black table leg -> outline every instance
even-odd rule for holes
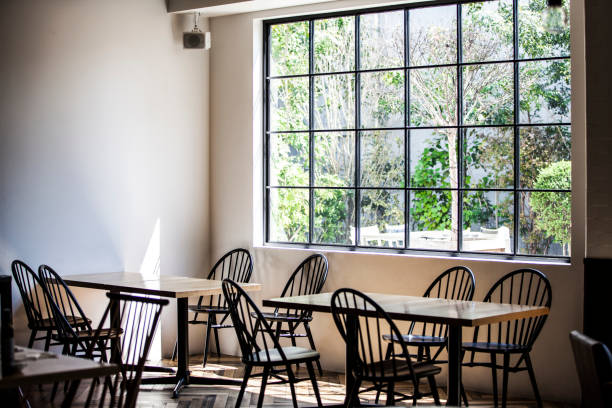
[[[189,384],[189,353],[188,330],[188,298],[179,298],[177,301],[177,327],[178,333],[177,337],[178,349],[178,367],[176,375],[177,379],[177,383],[173,392],[173,398],[177,398],[182,387]]]
[[[461,356],[462,334],[462,327],[457,325],[449,325],[448,332],[448,377],[447,392],[448,396],[447,401],[447,406],[460,406],[461,374]]]
[[[189,333],[188,312],[188,298],[177,298],[177,363],[178,365],[175,376],[157,377],[146,377],[142,379],[142,384],[174,384],[173,394],[173,398],[177,398],[183,387],[190,384],[207,385],[242,385],[242,379],[223,378],[217,377],[214,378],[190,376],[189,365],[189,346],[188,337]],[[157,371],[150,368],[148,371]]]
[[[357,340],[357,323],[358,316],[353,314],[348,313],[346,320],[346,330],[347,334],[346,349],[345,376],[346,395],[345,396],[345,406],[348,406],[350,395],[356,382],[355,378],[353,375],[355,362],[357,358],[356,354]]]

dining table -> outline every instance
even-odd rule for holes
[[[117,365],[76,357],[37,350],[19,346],[15,346],[14,352],[13,369],[10,374],[0,376],[0,391],[4,391],[1,395],[6,406],[15,406],[20,405],[17,394],[21,392],[21,387],[28,385],[51,383],[62,381],[80,380],[90,378],[103,377],[117,373],[119,369]],[[71,389],[60,406],[65,407],[71,406],[75,390]],[[17,390],[17,393],[11,392],[5,390]]]
[[[142,384],[174,384],[173,397],[177,398],[183,387],[190,384],[209,385],[241,385],[241,379],[226,378],[218,376],[210,377],[191,376],[189,369],[189,343],[188,298],[199,296],[213,296],[222,294],[222,281],[169,275],[145,275],[133,272],[112,272],[108,273],[79,274],[63,276],[64,280],[69,286],[102,290],[117,293],[129,293],[163,297],[176,299],[177,303],[177,370],[166,367],[151,367],[147,366],[146,371],[152,371],[173,372],[173,376],[143,377]],[[255,283],[239,283],[245,291],[257,291],[261,289],[261,284]],[[118,315],[119,310],[111,310],[111,314]],[[111,321],[118,321],[118,319],[111,319]]]
[[[447,343],[448,359],[447,406],[460,406],[462,345],[462,331],[464,327],[473,327],[518,319],[541,316],[550,313],[547,307],[505,304],[486,302],[440,299],[396,294],[374,293],[366,293],[387,312],[393,320],[444,324],[448,325]],[[318,294],[267,299],[263,300],[263,306],[294,309],[314,312],[331,313],[331,303],[332,293],[322,293]],[[345,372],[346,376],[346,390],[350,390],[355,382],[353,374],[355,358],[352,350],[347,344],[356,344],[356,332],[347,331]],[[347,326],[356,327],[357,314],[347,314]]]

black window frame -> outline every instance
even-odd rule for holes
[[[509,59],[465,62],[461,61],[462,4],[485,2],[491,0],[439,0],[312,14],[264,20],[263,25],[263,225],[263,241],[265,245],[293,248],[310,248],[367,252],[491,259],[551,261],[557,263],[569,263],[572,256],[543,254],[519,254],[519,195],[524,192],[548,192],[572,194],[572,189],[544,189],[524,188],[520,187],[520,128],[566,126],[571,129],[571,115],[569,122],[520,123],[519,64],[527,62],[567,60],[571,62],[571,55],[531,58],[519,58],[518,11],[520,0],[513,0],[513,57]],[[461,77],[463,67],[503,63],[513,63],[514,119],[512,123],[500,124],[463,124],[462,118],[463,104]],[[512,253],[501,253],[469,251],[462,250],[463,214],[464,193],[478,190],[508,192],[514,195],[512,247]],[[477,188],[465,186],[463,182],[464,165],[462,148],[465,140],[465,130],[476,128],[512,128],[514,147],[513,167],[514,185],[510,188]],[[447,250],[420,248],[409,248],[410,192],[418,190],[433,190],[458,191],[460,196],[458,207],[459,224],[456,250]],[[457,128],[458,136],[458,188],[436,188],[410,187],[410,181],[409,130]],[[457,126],[410,126],[409,84],[408,80],[410,69],[452,67],[457,68]],[[444,64],[411,66],[409,62],[409,39],[408,28],[409,10],[437,7],[445,5],[457,5],[457,62]],[[359,15],[398,10],[404,10],[404,66],[378,69],[359,69]],[[406,187],[361,187],[359,182],[360,168],[360,131],[404,131],[405,153],[404,160]],[[405,73],[404,127],[360,128],[359,73],[396,71],[401,70]],[[360,190],[404,190],[404,247],[377,247],[360,245]],[[332,187],[315,186],[313,182],[314,168],[313,137],[315,133],[339,131],[355,134],[355,186]],[[332,74],[355,74],[355,127],[343,129],[314,129],[313,110],[314,77]],[[354,191],[355,208],[354,221],[355,232],[354,245],[313,242],[314,212],[314,189],[337,189]],[[355,65],[354,70],[314,73],[314,22],[320,19],[355,16]],[[269,135],[283,133],[306,133],[309,138],[309,186],[271,186],[269,182]],[[293,242],[271,241],[269,237],[270,207],[269,191],[275,188],[307,189],[309,193],[309,225],[308,242]],[[269,79],[290,78],[304,77],[309,79],[309,130],[292,130],[270,131],[269,110]],[[309,22],[309,68],[307,74],[269,76],[269,62],[270,29],[273,25],[305,21]]]

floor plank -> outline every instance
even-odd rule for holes
[[[239,389],[237,386],[189,386],[183,389],[178,400],[171,399],[172,386],[158,385],[142,385],[137,404],[138,408],[234,408]],[[200,360],[194,357],[190,369],[193,375],[199,376],[212,374],[241,379],[244,371],[239,358],[231,356],[216,356],[212,354],[209,358],[207,367],[203,368]],[[344,397],[344,376],[340,373],[325,371],[323,375],[317,377],[323,404],[340,403]],[[290,389],[287,384],[271,384],[267,385],[264,406],[277,408],[292,407]],[[34,385],[23,390],[33,407],[59,407],[63,396],[61,388],[54,402],[49,401],[51,385],[40,388]],[[312,406],[317,404],[310,381],[304,381],[297,384],[296,389],[299,406]],[[260,391],[261,377],[250,379],[241,407],[256,407]],[[467,390],[470,407],[493,407],[493,395]],[[82,383],[74,403],[73,407],[83,407],[88,393],[89,383]],[[535,401],[515,401],[508,401],[508,408],[530,408],[536,406]],[[375,391],[362,394],[362,402],[374,403]],[[572,405],[549,402],[544,402],[544,408],[566,408]],[[407,384],[396,385],[397,392],[410,392],[412,387]],[[433,405],[433,399],[427,398],[419,401],[419,406]],[[307,378],[306,368],[301,366],[296,376]],[[439,388],[440,397],[444,406],[446,395],[444,388]],[[165,360],[161,363],[166,366],[175,366],[173,362]],[[411,402],[407,401],[396,404],[400,406],[412,406]]]

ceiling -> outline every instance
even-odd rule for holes
[[[295,6],[333,1],[335,0],[168,0],[167,6],[168,12],[175,13],[199,11],[203,17],[213,17],[225,15],[243,13]]]

